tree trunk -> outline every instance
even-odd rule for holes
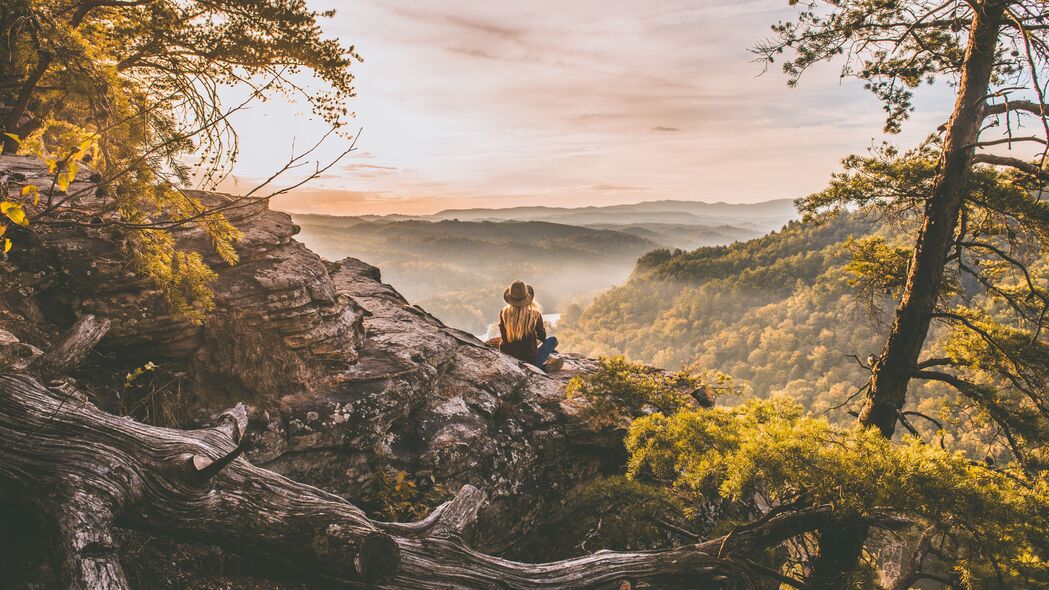
[[[7,498],[29,502],[49,517],[56,530],[60,566],[72,589],[119,590],[127,587],[110,531],[114,525],[179,540],[203,542],[279,566],[309,581],[326,581],[353,587],[433,589],[442,588],[489,588],[538,589],[620,588],[623,582],[662,588],[744,588],[754,586],[745,556],[805,532],[827,526],[833,515],[830,507],[817,507],[775,517],[733,535],[670,550],[645,552],[605,552],[542,565],[517,563],[477,553],[464,544],[461,534],[472,524],[485,496],[470,485],[421,522],[406,524],[374,522],[344,499],[256,467],[237,455],[244,422],[242,406],[225,413],[214,428],[184,431],[149,426],[102,412],[82,399],[44,388],[34,378],[20,375],[0,375],[0,492]]]
[[[924,210],[923,221],[909,266],[904,292],[896,312],[895,320],[880,358],[874,365],[870,389],[858,418],[862,425],[877,427],[885,437],[891,438],[906,398],[907,389],[924,345],[943,279],[946,263],[958,225],[976,144],[985,112],[985,101],[994,67],[995,53],[1005,4],[1001,0],[987,0],[976,10],[971,27],[957,99],[946,129],[939,173]],[[809,587],[814,589],[837,588],[852,576],[867,536],[868,528],[864,525],[845,525],[839,529],[821,531],[820,554]]]
[[[965,187],[969,179],[974,152],[985,110],[985,102],[994,66],[995,54],[1004,6],[1001,0],[987,0],[975,11],[967,47],[957,100],[946,130],[939,174],[925,208],[922,225],[909,267],[905,287],[892,328],[881,356],[874,366],[870,390],[859,416],[861,424],[877,427],[887,438],[893,435],[900,410],[903,406],[908,385],[924,344],[943,279],[947,256],[952,245],[965,195]]]
[[[2,137],[2,153],[14,154],[19,146],[19,142],[7,135],[9,133],[24,136],[26,130],[19,128],[23,117],[27,114],[29,105],[37,85],[53,61],[53,56],[49,53],[39,55],[39,62],[34,70],[23,84],[15,101],[11,106],[2,123],[4,135]]]
[[[814,561],[811,575],[806,586],[808,590],[837,590],[854,587],[851,583],[870,527],[866,523],[852,521],[850,522],[838,522],[819,531],[818,555]]]

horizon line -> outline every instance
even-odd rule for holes
[[[381,214],[377,213],[353,214],[321,213],[299,212],[278,207],[274,209],[288,214],[343,218],[350,217],[398,217],[423,218],[452,213],[478,211],[508,211],[526,209],[542,209],[560,211],[576,211],[592,209],[606,209],[658,203],[690,203],[706,205],[723,205],[737,207],[757,206],[780,201],[788,201],[793,202],[797,199],[789,197],[781,197],[748,203],[736,203],[724,201],[709,201],[698,199],[655,199],[605,205],[585,205],[573,207],[544,205],[514,205],[503,207],[462,207],[441,209],[432,213],[422,214],[398,213],[394,212]]]

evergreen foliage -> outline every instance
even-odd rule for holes
[[[708,410],[684,409],[671,415],[655,414],[635,420],[626,439],[633,479],[661,485],[701,499],[712,493],[737,501],[758,497],[765,506],[830,506],[843,519],[859,518],[889,528],[896,519],[905,519],[910,527],[933,531],[938,552],[950,558],[935,566],[967,588],[1006,587],[1036,587],[1049,583],[1049,561],[1044,553],[1044,541],[1049,531],[1049,481],[1043,475],[1029,481],[1014,467],[999,471],[911,436],[898,443],[887,440],[876,431],[856,426],[833,426],[824,419],[809,417],[798,403],[785,397],[768,400],[751,400],[737,407]],[[783,570],[806,574],[813,558],[801,542],[791,546],[791,556]],[[882,539],[874,535],[869,541],[871,556]]]

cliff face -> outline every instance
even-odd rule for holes
[[[405,472],[407,480],[454,490],[467,482],[483,488],[492,500],[481,513],[476,542],[483,550],[518,552],[541,515],[571,487],[621,462],[621,434],[591,431],[575,419],[575,408],[563,399],[563,380],[589,363],[583,359],[570,360],[564,373],[554,379],[493,349],[468,334],[447,327],[381,282],[379,270],[355,259],[327,263],[292,238],[298,230],[289,217],[260,203],[233,210],[228,217],[245,235],[237,246],[242,261],[232,268],[210,255],[209,261],[220,276],[213,284],[218,308],[199,327],[170,316],[159,293],[128,266],[119,232],[104,225],[35,226],[2,265],[6,284],[18,286],[5,292],[0,326],[38,347],[81,315],[90,313],[111,319],[112,327],[99,349],[105,358],[80,376],[91,383],[104,370],[118,375],[148,360],[158,362],[179,382],[191,410],[203,418],[241,400],[249,405],[251,421],[249,460],[371,507],[380,507],[390,491],[378,473]],[[43,184],[42,169],[34,158],[0,156],[0,172]],[[177,233],[180,245],[206,253],[209,247],[200,232],[185,228]],[[222,195],[201,195],[212,203],[230,198]],[[400,497],[410,503],[422,498],[410,494]],[[107,395],[102,385],[94,388],[97,395]]]

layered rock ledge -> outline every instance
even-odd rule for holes
[[[149,360],[161,364],[187,394],[184,403],[202,420],[238,401],[247,404],[251,421],[248,456],[252,462],[374,508],[382,499],[385,474],[393,472],[452,491],[473,483],[491,498],[479,516],[475,546],[488,551],[522,555],[537,522],[570,488],[622,463],[621,433],[593,430],[575,418],[577,409],[563,397],[564,380],[591,363],[584,359],[571,359],[556,379],[496,351],[467,333],[447,327],[382,282],[378,269],[353,259],[327,263],[293,238],[298,229],[287,214],[270,210],[264,200],[233,210],[227,217],[245,234],[236,247],[242,261],[231,268],[212,254],[206,258],[219,275],[213,286],[217,307],[200,326],[170,316],[160,293],[128,266],[120,231],[108,225],[57,224],[32,228],[2,265],[6,283],[0,327],[23,340],[9,345],[46,347],[53,336],[87,313],[109,319],[112,327],[98,349],[103,356],[76,376],[102,397],[113,379]],[[34,157],[0,156],[0,173],[6,174],[11,195],[28,181],[46,188],[46,173]],[[175,232],[180,245],[206,254],[210,249],[202,233],[187,226]],[[233,197],[199,193],[207,203],[220,203]],[[72,193],[91,186],[82,180],[69,188]],[[88,204],[95,191],[87,190],[83,199]]]

